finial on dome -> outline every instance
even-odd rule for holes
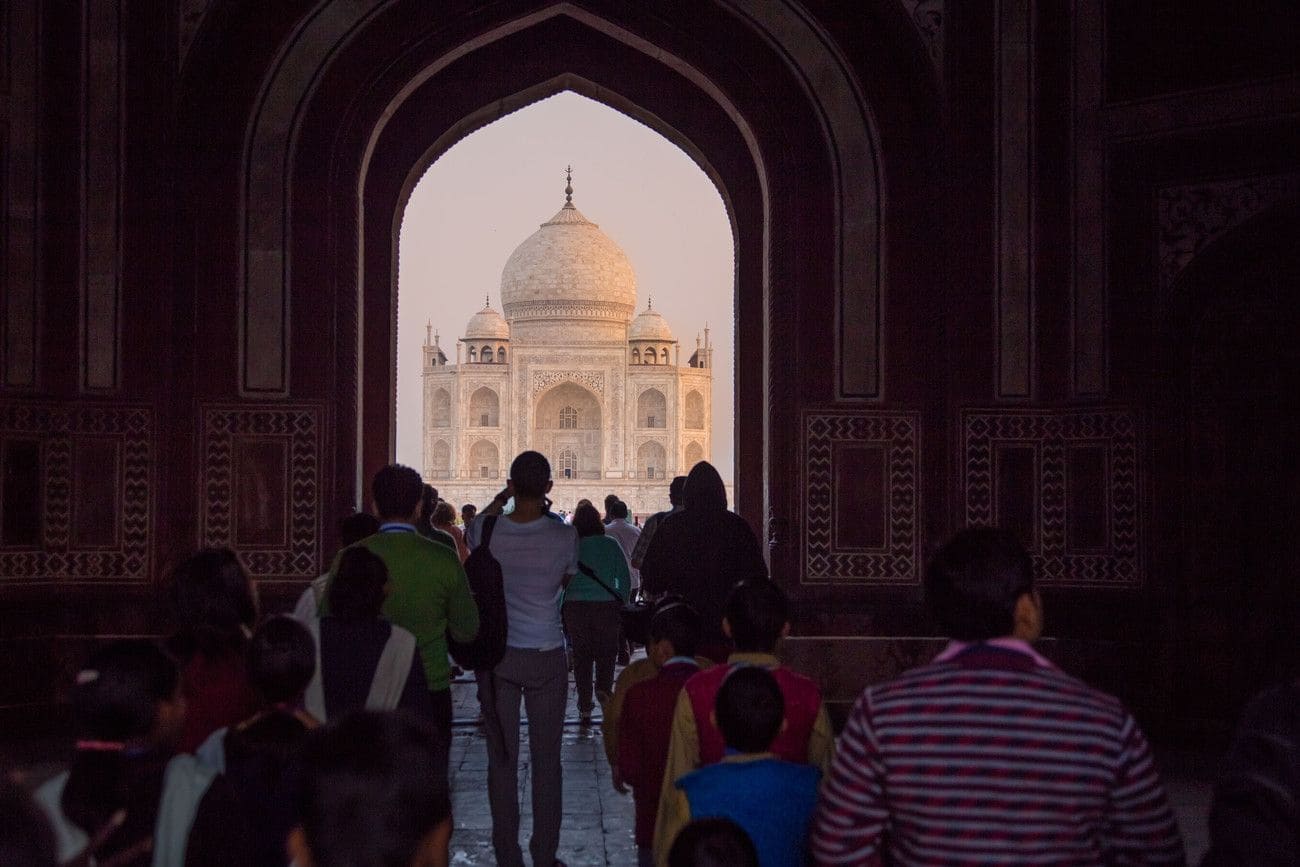
[[[490,294],[485,292],[485,310],[491,309],[490,306]]]
[[[653,310],[653,296],[649,294],[647,304],[647,310]]]
[[[566,167],[566,185],[565,189],[566,199],[565,207],[572,208],[572,196],[573,192],[572,183],[572,169],[570,165]]]

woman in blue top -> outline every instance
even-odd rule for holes
[[[615,659],[619,648],[620,611],[629,594],[630,574],[626,556],[616,539],[605,535],[600,515],[592,504],[583,502],[574,512],[573,523],[579,534],[579,574],[574,577],[565,592],[562,612],[564,623],[573,654],[575,681],[580,719],[584,725],[590,723],[593,707],[593,667],[596,693],[607,694],[612,691]]]

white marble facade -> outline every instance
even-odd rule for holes
[[[430,323],[423,351],[423,474],[449,502],[485,504],[503,486],[513,455],[534,448],[549,457],[556,482],[552,498],[557,509],[569,509],[584,496],[600,507],[607,493],[616,493],[640,516],[666,508],[668,480],[711,456],[712,414],[712,348],[707,325],[686,359],[666,320],[649,304],[636,318],[636,279],[630,262],[618,245],[573,206],[570,185],[563,208],[513,251],[501,273],[502,316],[486,298],[484,309],[472,316],[449,359]]]

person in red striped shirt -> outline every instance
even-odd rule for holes
[[[1043,614],[1029,555],[1011,533],[983,527],[962,531],[939,551],[926,573],[926,601],[952,643],[929,664],[867,689],[852,709],[823,788],[810,837],[816,863],[865,865],[974,864],[1166,865],[1186,863],[1182,843],[1147,743],[1135,721],[1119,701],[1061,672],[1030,645],[1042,632]]]

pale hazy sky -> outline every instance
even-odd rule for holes
[[[411,466],[421,467],[421,348],[427,319],[440,332],[442,349],[454,360],[456,343],[470,317],[482,307],[485,293],[500,312],[500,273],[510,253],[564,204],[565,165],[573,165],[574,205],[624,249],[636,271],[639,314],[650,294],[681,344],[684,364],[707,321],[714,343],[713,462],[729,483],[734,475],[734,289],[733,238],[723,202],[709,178],[684,152],[649,128],[599,103],[568,91],[526,107],[464,138],[433,164],[414,189],[403,218],[400,240],[398,324],[397,459]]]

